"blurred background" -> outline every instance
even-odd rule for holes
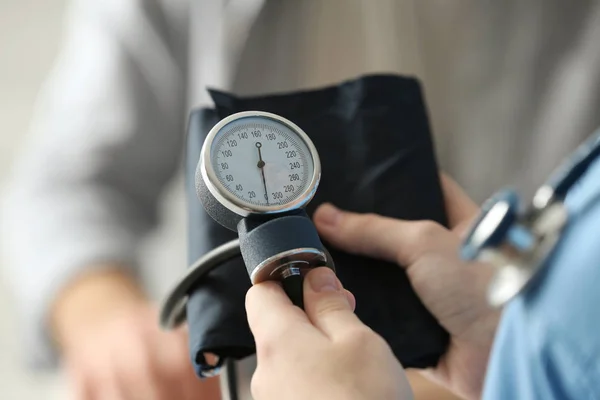
[[[63,14],[66,1],[60,0],[0,0],[0,190],[2,190],[11,165],[27,134],[35,99],[40,87],[50,68],[58,50]],[[65,386],[62,377],[56,373],[43,373],[33,374],[24,367],[22,344],[19,340],[18,331],[14,327],[17,322],[15,310],[11,305],[11,296],[8,285],[5,281],[5,274],[0,274],[0,355],[0,398],[4,400],[64,399]]]
[[[2,192],[13,161],[18,157],[28,135],[36,98],[56,58],[64,26],[65,10],[68,0],[0,0],[0,192]],[[5,274],[0,273],[0,400],[63,400],[68,397],[66,379],[60,370],[31,370],[26,362],[21,334],[17,328],[17,314]],[[185,266],[185,225],[183,201],[180,181],[175,181],[164,197],[162,209],[165,220],[161,227],[146,240],[142,247],[142,261],[152,269],[152,275],[143,277],[145,284],[153,298],[160,298]],[[6,262],[0,253],[0,268],[5,269]],[[168,264],[173,268],[163,268]]]
[[[74,2],[85,5],[78,18],[88,17],[70,39],[79,39],[75,61],[93,60],[76,66],[93,77],[111,68],[114,54],[122,56],[116,76],[95,80],[85,75],[82,89],[69,73],[54,94],[68,106],[57,113],[60,125],[78,104],[87,114],[72,126],[80,148],[74,153],[90,165],[85,141],[91,136],[76,136],[94,124],[86,117],[97,114],[96,102],[85,103],[85,89],[97,94],[110,91],[108,117],[115,117],[132,98],[134,106],[145,106],[148,93],[160,94],[161,105],[165,86],[176,92],[177,72],[175,59],[190,50],[190,61],[207,63],[181,63],[195,73],[181,77],[190,103],[200,104],[206,82],[218,87],[230,67],[235,91],[243,95],[323,86],[366,73],[390,71],[422,77],[440,165],[457,179],[479,203],[499,187],[514,183],[529,196],[560,158],[599,125],[600,83],[598,41],[600,34],[600,2],[591,0],[568,2],[562,0],[486,2],[467,0],[448,2],[413,0],[312,0],[295,1],[227,0],[226,5],[243,5],[242,10],[253,24],[246,33],[239,30],[238,8],[226,15],[223,38],[200,34],[195,29],[211,30],[213,21],[203,19],[218,1],[190,2],[184,0],[91,2]],[[28,137],[35,100],[59,50],[67,0],[0,0],[0,193],[5,189],[7,178]],[[66,379],[58,372],[26,369],[24,339],[17,326],[17,312],[6,275],[0,272],[0,400],[66,399]],[[174,179],[160,200],[161,225],[144,242],[139,262],[149,274],[142,274],[142,282],[152,299],[160,299],[185,266],[185,210],[181,180]],[[122,53],[92,46],[81,34],[100,8],[116,13],[103,15],[110,24],[100,26],[107,37],[118,31],[123,36]],[[46,232],[34,223],[50,213],[39,207],[29,223],[20,223],[30,210],[23,206],[22,213],[10,214],[26,232],[20,251],[31,256],[33,267],[44,254],[27,253],[31,235]],[[148,68],[153,86],[138,88],[130,74],[129,56]],[[165,21],[176,40],[173,53],[163,52],[165,42],[155,40]],[[161,153],[172,132],[157,125],[154,139],[147,141]],[[116,116],[117,125],[140,122],[134,133],[148,133],[151,117],[120,121]],[[69,153],[69,147],[50,139],[55,146],[42,155],[53,161],[57,150]],[[35,286],[38,276],[25,269],[17,270]],[[66,160],[57,170],[80,171]],[[115,133],[98,126],[96,139]],[[238,66],[224,56],[230,53],[240,56]],[[49,232],[63,228],[63,219],[57,219]],[[266,3],[251,16],[252,3]],[[188,4],[200,4],[191,15],[187,11]],[[74,83],[67,94],[62,90],[66,83]],[[0,267],[4,270],[7,264],[0,253]],[[159,2],[166,13],[155,14]],[[126,227],[136,237],[135,224]],[[90,348],[104,350],[92,340]],[[153,314],[146,320],[156,327]],[[269,65],[269,73],[256,79]],[[122,355],[117,345],[109,349]],[[78,245],[67,241],[70,250]],[[181,359],[189,367],[187,355]]]

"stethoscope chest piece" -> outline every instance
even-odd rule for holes
[[[577,148],[575,152],[558,167],[542,187],[536,191],[530,207],[524,212],[519,209],[519,200],[515,191],[507,190],[498,193],[485,203],[479,218],[475,222],[463,243],[460,254],[464,260],[481,261],[492,265],[495,270],[488,292],[489,303],[494,306],[501,306],[520,293],[544,266],[557,243],[568,221],[568,214],[564,202],[567,194],[600,155],[600,130]]]
[[[521,212],[517,194],[511,190],[504,190],[494,196],[484,204],[480,215],[471,228],[461,248],[461,255],[463,259],[471,261],[480,261],[495,269],[487,293],[489,304],[495,307],[504,305],[522,291],[537,273],[556,243],[567,220],[566,209],[561,201],[552,201],[552,195],[542,202],[534,200],[533,207],[526,212]],[[537,193],[548,193],[548,189],[545,185]]]

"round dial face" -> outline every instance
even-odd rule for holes
[[[300,198],[310,187],[314,172],[314,161],[309,147],[299,133],[280,121],[262,116],[247,116],[234,120],[221,128],[214,137],[210,151],[210,158],[213,170],[221,186],[234,196],[237,201],[250,208],[253,206],[270,207],[284,206]]]

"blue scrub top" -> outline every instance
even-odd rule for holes
[[[497,334],[488,368],[483,398],[487,400],[538,399],[600,399],[600,160],[597,160],[568,195],[566,202],[570,221],[557,247],[548,261],[545,268],[525,292],[515,299],[506,307]]]

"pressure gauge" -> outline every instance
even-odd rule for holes
[[[216,212],[211,213],[216,220],[231,229],[235,229],[235,225],[242,218],[254,215],[279,214],[302,208],[313,198],[319,182],[321,171],[319,156],[313,143],[302,129],[290,121],[277,115],[265,112],[252,111],[234,114],[220,121],[208,134],[203,146],[197,172],[198,192],[204,203],[211,203]]]
[[[252,283],[268,280],[292,281],[314,267],[327,265],[333,269],[333,264],[304,208],[313,197],[317,189],[321,173],[320,161],[316,148],[305,132],[294,123],[280,116],[268,112],[248,111],[232,115],[217,123],[207,136],[202,148],[196,174],[196,185],[197,193],[205,209],[212,218],[225,227],[238,232],[241,252]]]
[[[302,279],[311,268],[326,266],[335,271],[334,261],[320,240],[316,229],[304,208],[315,194],[322,173],[317,149],[303,130],[289,120],[271,113],[255,111],[236,113],[220,121],[208,133],[201,150],[195,176],[197,194],[206,212],[221,225],[238,233],[239,239],[208,252],[194,264],[172,290],[164,303],[161,313],[161,325],[171,329],[185,319],[184,311],[188,295],[213,268],[241,254],[252,285],[269,280],[281,282],[284,289],[294,304],[303,307]],[[189,137],[193,138],[201,136],[195,131],[201,125],[193,118],[199,114],[192,114]]]

